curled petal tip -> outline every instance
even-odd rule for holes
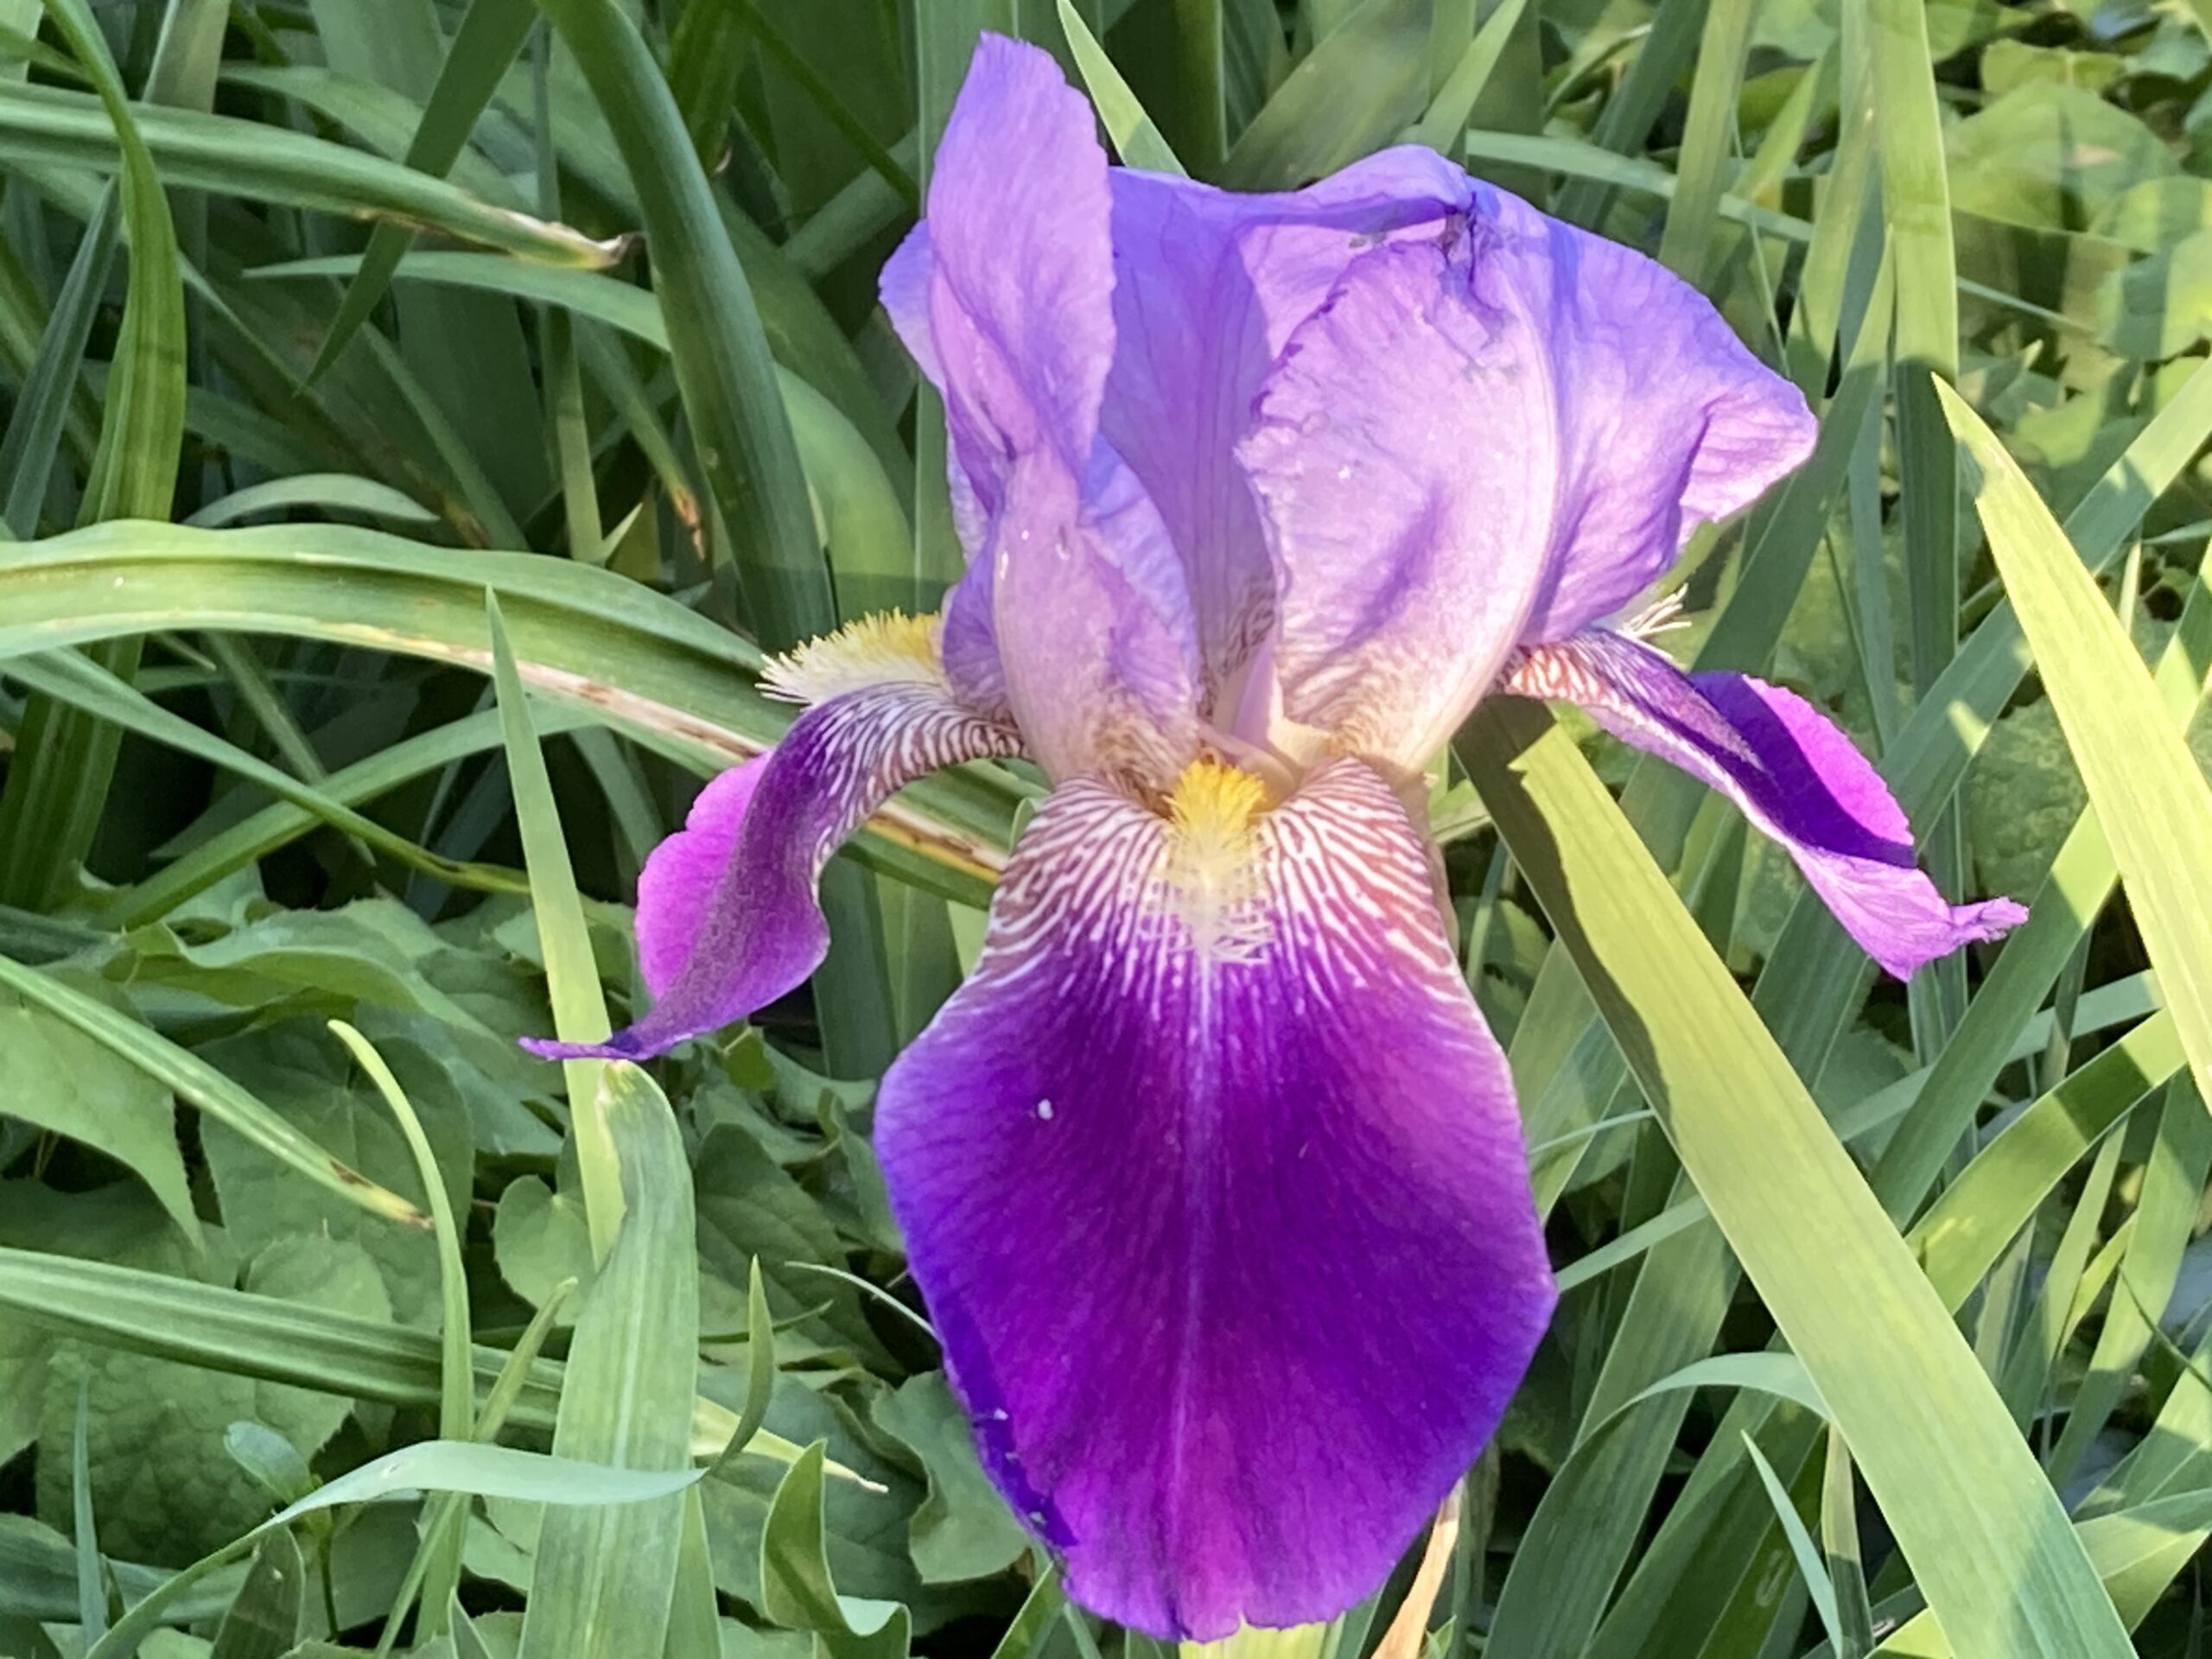
[[[1967,944],[1996,940],[2027,919],[2028,910],[2010,898],[1999,898],[1949,907],[1947,928],[1935,937],[1913,941],[1911,949],[1876,957],[1882,968],[1897,978],[1906,979],[1919,967]]]
[[[1504,684],[1510,692],[1579,703],[1612,734],[1683,768],[1734,801],[1757,827],[1781,844],[1840,923],[1885,970],[1903,980],[1923,963],[1975,941],[1994,938],[2024,918],[2026,912],[2009,898],[1952,906],[1915,862],[1910,825],[1878,772],[1824,714],[1792,691],[1740,674],[1716,670],[1686,675],[1657,651],[1623,634],[1595,630],[1521,652]]]

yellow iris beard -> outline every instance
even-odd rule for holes
[[[868,614],[765,663],[760,686],[768,696],[811,705],[843,692],[888,683],[943,683],[944,673],[939,645],[941,619],[938,614],[910,615],[897,610]]]
[[[1166,855],[1165,868],[1167,907],[1187,928],[1198,951],[1219,960],[1249,960],[1267,941],[1267,918],[1261,901],[1260,840],[1256,822],[1269,803],[1266,784],[1254,773],[1212,759],[1199,759],[1186,766],[1167,798]]]

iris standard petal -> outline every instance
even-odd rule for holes
[[[1693,525],[1739,508],[1807,454],[1815,424],[1795,388],[1757,363],[1703,298],[1644,257],[1550,219],[1486,185],[1449,233],[1363,255],[1349,265],[1323,306],[1293,334],[1258,402],[1255,425],[1241,448],[1274,551],[1281,621],[1274,652],[1290,720],[1341,729],[1351,746],[1402,767],[1419,763],[1459,721],[1514,645],[1560,638],[1622,606],[1671,563]]]
[[[1795,693],[1742,674],[1721,671],[1686,674],[1649,645],[1618,633],[1595,630],[1520,655],[1501,689],[1522,696],[1576,703],[1612,734],[1682,768],[1729,798],[1758,829],[1780,842],[1844,928],[1885,969],[1899,977],[1968,942],[1993,938],[2025,918],[2025,910],[2008,899],[1952,906],[1916,865],[1910,823],[1873,767],[1834,724]]]
[[[1643,254],[1551,219],[1505,192],[1491,192],[1478,226],[1478,260],[1498,266],[1544,344],[1560,442],[1559,511],[1541,589],[1523,637],[1530,645],[1562,639],[1623,607],[1673,563],[1683,542],[1697,525],[1740,510],[1809,454],[1818,425],[1796,387],[1758,362],[1703,296]]]
[[[1154,500],[1183,563],[1196,611],[1210,684],[1225,686],[1265,633],[1272,613],[1273,575],[1256,507],[1235,454],[1256,394],[1294,329],[1319,306],[1351,258],[1393,237],[1433,233],[1442,220],[1466,210],[1474,188],[1465,173],[1431,150],[1408,146],[1376,155],[1298,193],[1243,195],[1182,179],[1117,167],[1110,171],[1116,346],[1101,415],[1102,429]]]
[[[1470,1000],[1435,907],[1427,849],[1382,778],[1357,760],[1335,760],[1268,812],[1249,775],[1200,762],[1178,783],[1168,822],[1091,779],[1062,786],[1027,827],[999,889],[976,972],[885,1077],[874,1135],[893,1206],[987,1469],[1014,1509],[1065,1557],[1070,1592],[1094,1610],[1160,1637],[1222,1637],[1243,1622],[1278,1626],[1330,1618],[1372,1589],[1493,1430],[1543,1331],[1554,1297],[1504,1060]]]
[[[1273,663],[1288,719],[1332,732],[1339,746],[1407,773],[1432,754],[1497,676],[1535,603],[1556,520],[1560,438],[1542,342],[1512,287],[1478,259],[1468,237],[1458,235],[1379,248],[1351,263],[1322,308],[1294,333],[1239,451],[1268,524],[1278,588]]]
[[[1099,409],[1115,346],[1109,172],[1090,107],[1043,51],[995,35],[982,37],[934,159],[926,217],[887,267],[881,294],[899,330],[944,397],[957,518],[972,566],[947,604],[947,662],[955,685],[974,706],[1004,707],[1022,728],[1034,757],[1054,776],[1131,763],[1132,753],[1169,753],[1167,777],[1195,741],[1199,652],[1181,567],[1150,500],[1099,431]]]
[[[951,696],[937,663],[931,619],[898,619],[858,625],[772,665],[769,683],[818,702],[799,715],[776,748],[712,780],[696,801],[684,828],[656,848],[640,876],[636,925],[641,972],[656,1001],[644,1018],[598,1045],[525,1039],[524,1047],[548,1058],[593,1055],[637,1059],[662,1052],[687,1039],[741,1020],[798,986],[821,963],[829,942],[815,887],[830,855],[903,784],[956,761],[1020,753],[1019,735],[1009,727],[976,714]]]

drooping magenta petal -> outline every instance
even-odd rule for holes
[[[524,1046],[541,1056],[643,1058],[745,1017],[798,986],[822,963],[829,941],[815,887],[830,854],[902,785],[948,764],[1020,751],[1012,729],[968,711],[939,687],[895,681],[836,696],[799,715],[776,748],[713,781],[696,801],[684,829],[657,848],[640,878],[637,925],[641,970],[657,1001],[643,1018],[599,1045],[526,1039]]]
[[[1289,719],[1330,730],[1345,747],[1408,772],[1438,747],[1495,677],[1522,628],[1544,575],[1543,551],[1554,532],[1560,440],[1541,340],[1512,290],[1462,237],[1404,243],[1364,254],[1348,268],[1323,307],[1294,333],[1239,451],[1270,528],[1279,606],[1273,661]]]
[[[1109,170],[1090,107],[1043,51],[988,34],[982,39],[935,157],[925,219],[886,269],[885,305],[944,398],[957,520],[973,563],[947,607],[947,665],[956,685],[975,705],[1010,709],[1038,761],[1056,777],[1120,762],[1132,750],[1167,753],[1171,770],[1194,740],[1199,652],[1181,565],[1141,486],[1099,434],[1099,409],[1115,348]]]
[[[1351,258],[1393,237],[1433,234],[1443,219],[1465,211],[1473,190],[1466,175],[1433,151],[1409,147],[1382,152],[1296,194],[1238,194],[1185,180],[1120,168],[1111,171],[1116,349],[1102,410],[1102,429],[1156,502],[1186,572],[1211,684],[1225,685],[1265,632],[1272,613],[1273,575],[1256,508],[1234,453],[1255,397],[1294,328],[1319,305]]]
[[[975,974],[885,1077],[875,1132],[893,1206],[987,1469],[1016,1511],[1065,1557],[1070,1592],[1097,1611],[1160,1637],[1222,1637],[1242,1622],[1278,1626],[1327,1618],[1375,1587],[1494,1428],[1541,1336],[1554,1298],[1504,1062],[1468,995],[1435,909],[1427,849],[1383,779],[1358,761],[1336,760],[1254,825],[1245,862],[1199,858],[1155,815],[1090,779],[1062,786],[1028,826],[1001,886]]]
[[[1884,969],[1897,977],[1969,942],[1993,938],[2025,918],[2025,910],[2008,899],[1952,906],[1916,865],[1910,826],[1878,774],[1841,731],[1796,694],[1748,676],[1720,671],[1685,675],[1661,653],[1624,635],[1592,630],[1563,642],[1531,650],[1517,658],[1502,689],[1523,696],[1577,703],[1612,734],[1688,771],[1733,801],[1758,828],[1780,842],[1844,928]]]
[[[640,973],[648,989],[657,997],[664,995],[694,950],[708,912],[707,902],[734,857],[739,832],[771,754],[764,753],[710,779],[695,799],[683,829],[661,842],[648,857],[639,876],[634,930]]]

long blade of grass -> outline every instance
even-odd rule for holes
[[[67,652],[22,656],[0,662],[0,677],[16,679],[60,705],[72,708],[116,728],[197,756],[258,785],[323,822],[385,853],[408,867],[456,886],[486,891],[522,892],[525,885],[513,872],[497,867],[447,859],[423,848],[265,761],[162,708],[90,658]]]
[[[345,1505],[413,1497],[426,1491],[459,1492],[563,1506],[632,1507],[670,1501],[698,1478],[696,1471],[648,1471],[468,1442],[430,1440],[388,1453],[326,1484],[171,1579],[136,1605],[86,1652],[86,1659],[126,1659],[157,1625],[165,1605],[219,1567],[244,1554],[262,1538],[306,1516]]]
[[[134,113],[137,129],[168,184],[355,219],[390,219],[437,230],[475,244],[543,263],[602,268],[621,257],[626,243],[595,239],[482,200],[450,183],[363,150],[263,122],[188,111],[142,107]],[[97,98],[59,89],[0,84],[0,163],[112,172],[121,165],[118,140]]]
[[[428,1225],[429,1218],[410,1202],[378,1185],[336,1158],[254,1096],[195,1054],[137,1022],[128,1015],[61,981],[0,955],[0,985],[35,1002],[166,1085],[176,1095],[324,1188],[392,1221],[416,1226]]]
[[[602,1111],[620,1167],[624,1205],[619,1233],[586,1299],[572,1347],[553,1445],[556,1455],[642,1471],[690,1471],[688,1421],[697,1362],[697,1249],[690,1171],[681,1135],[665,1098],[642,1070],[614,1061],[604,1067]],[[672,1497],[626,1508],[569,1508],[548,1516],[538,1544],[534,1592],[524,1611],[520,1659],[621,1659],[660,1652],[667,1629],[683,1527],[683,1502]]]
[[[779,740],[791,711],[751,689],[761,658],[755,647],[669,600],[607,570],[534,556],[440,550],[367,530],[333,525],[269,526],[209,533],[181,526],[101,526],[35,543],[0,544],[0,655],[163,628],[270,632],[434,658],[485,670],[491,661],[481,600],[486,586],[499,592],[523,680],[535,693],[583,704],[626,729],[649,734],[705,771],[734,764]],[[994,784],[989,772],[966,768],[923,781],[880,813],[861,849],[893,869],[944,868],[971,878],[953,891],[973,903],[986,896],[1025,785]]]
[[[471,0],[442,64],[404,159],[407,167],[429,175],[444,176],[465,149],[470,133],[518,53],[537,14],[531,0]],[[310,385],[320,378],[344,350],[375,308],[414,237],[405,221],[387,219],[374,226],[359,270],[348,285],[306,377]]]
[[[1154,172],[1184,176],[1187,171],[1164,135],[1138,99],[1069,0],[1057,0],[1058,13],[1065,39],[1085,86],[1113,142],[1115,149],[1124,165]]]
[[[236,1375],[410,1408],[436,1410],[443,1385],[439,1338],[413,1328],[112,1264],[22,1250],[0,1249],[0,1305],[23,1325],[105,1346]],[[544,1359],[529,1366],[511,1414],[516,1425],[542,1433],[554,1427],[566,1372],[561,1363]],[[691,1401],[686,1414],[692,1454],[712,1461],[725,1448],[739,1418],[720,1404],[702,1397]],[[511,1356],[480,1344],[471,1356],[477,1387],[496,1389]],[[764,1428],[747,1443],[747,1452],[788,1465],[801,1451],[792,1441]],[[849,1468],[832,1463],[828,1473],[865,1488],[871,1484]]]
[[[47,0],[48,13],[74,55],[91,74],[122,159],[116,197],[130,250],[125,302],[104,394],[102,430],[78,513],[80,524],[121,518],[166,518],[175,493],[184,422],[186,338],[182,276],[175,231],[166,196],[111,55],[85,0]],[[116,729],[67,705],[39,697],[24,711],[16,756],[0,794],[0,900],[38,908],[55,899],[89,849],[99,825],[120,743]],[[138,642],[122,638],[96,648],[93,660],[128,678],[137,664]],[[72,391],[77,376],[72,365],[66,378]]]
[[[1705,16],[1681,144],[1675,165],[1675,185],[1657,254],[1660,261],[1694,286],[1703,287],[1715,250],[1719,201],[1735,149],[1738,97],[1749,45],[1755,0],[1711,0]]]
[[[2075,1536],[1972,1353],[1770,1037],[1572,742],[1535,710],[1499,701],[1479,710],[1459,749],[1516,857],[1571,952],[1675,1148],[1785,1337],[1816,1382],[1928,1596],[1961,1652],[1987,1656],[2126,1655],[2130,1645]]]
[[[111,188],[88,220],[30,365],[21,383],[0,445],[0,522],[16,540],[35,536],[81,377],[86,348],[105,291],[118,243],[119,205]]]
[[[836,612],[794,442],[778,396],[772,362],[757,308],[668,85],[633,23],[609,0],[539,0],[583,70],[621,151],[642,210],[656,288],[667,321],[676,378],[703,469],[743,576],[757,636],[768,649],[782,650],[834,626]]]
[[[2000,443],[1964,401],[1946,388],[1942,391],[1946,416],[1979,472],[1974,497],[1997,563],[2070,749],[2113,849],[2136,919],[2202,1096],[2212,1099],[2212,874],[2202,855],[2212,842],[2212,791],[2174,723],[2164,715],[2159,692],[2121,626],[2057,524]]]
[[[600,988],[591,944],[557,808],[495,594],[486,590],[486,617],[507,763],[557,1035],[566,1042],[602,1041],[611,1029]],[[614,1243],[623,1212],[623,1187],[608,1125],[603,1115],[605,1062],[585,1059],[562,1062],[570,1100],[575,1149],[594,1257],[603,1262]]]

